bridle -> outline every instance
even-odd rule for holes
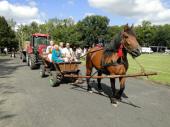
[[[133,51],[133,50],[128,48],[126,45],[128,44],[125,37],[123,37],[123,32],[121,33],[122,41],[121,39],[121,44],[127,51],[127,52],[131,54]]]
[[[127,41],[126,41],[125,37],[123,37],[123,32],[121,35],[123,38],[121,41],[122,41],[121,44],[127,51],[127,52],[131,54],[133,51],[134,50],[130,50],[126,45]],[[134,58],[135,62],[138,64],[141,69],[141,72],[144,73],[145,73],[145,70],[143,65],[138,61]]]

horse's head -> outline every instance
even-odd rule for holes
[[[133,58],[137,57],[141,55],[141,48],[136,38],[136,36],[133,30],[133,24],[130,28],[128,25],[128,24],[124,26],[124,30],[122,32],[122,43],[124,47],[127,51],[128,53],[132,55]]]

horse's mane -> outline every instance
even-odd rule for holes
[[[106,43],[104,49],[104,55],[109,56],[113,54],[111,53],[116,53],[117,52],[121,42],[121,32],[119,32],[119,33],[115,35],[111,41],[111,42]]]
[[[116,34],[111,41],[111,42],[105,44],[104,50],[104,54],[105,56],[109,56],[113,54],[111,53],[116,53],[118,50],[121,44],[121,40],[122,36],[120,31],[119,33]],[[136,36],[134,32],[131,28],[127,28],[125,32],[131,35]]]

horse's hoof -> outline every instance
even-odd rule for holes
[[[116,101],[116,104],[119,104],[120,101]]]
[[[116,107],[119,105],[116,103],[112,103],[113,106]]]
[[[117,103],[117,99],[115,98],[110,98],[112,106],[113,105],[117,104],[115,105],[119,104]]]
[[[94,92],[92,90],[88,90],[88,92],[92,94]]]
[[[92,88],[87,88],[87,90],[89,93],[93,93]]]

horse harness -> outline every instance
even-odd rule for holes
[[[101,66],[102,68],[101,69],[97,69],[96,73],[95,71],[93,75],[97,73],[98,72],[104,73],[105,74],[109,74],[109,73],[106,68],[110,66],[116,66],[121,64],[125,64],[125,63],[122,57],[123,57],[123,50],[125,50],[124,46],[121,44],[119,48],[117,53],[118,57],[119,57],[117,61],[113,61],[109,63],[105,63],[105,61],[103,57],[101,61]],[[90,52],[88,53],[93,53],[91,55],[91,59],[95,56],[95,52],[102,50],[104,50],[103,47],[101,47],[98,49]]]

